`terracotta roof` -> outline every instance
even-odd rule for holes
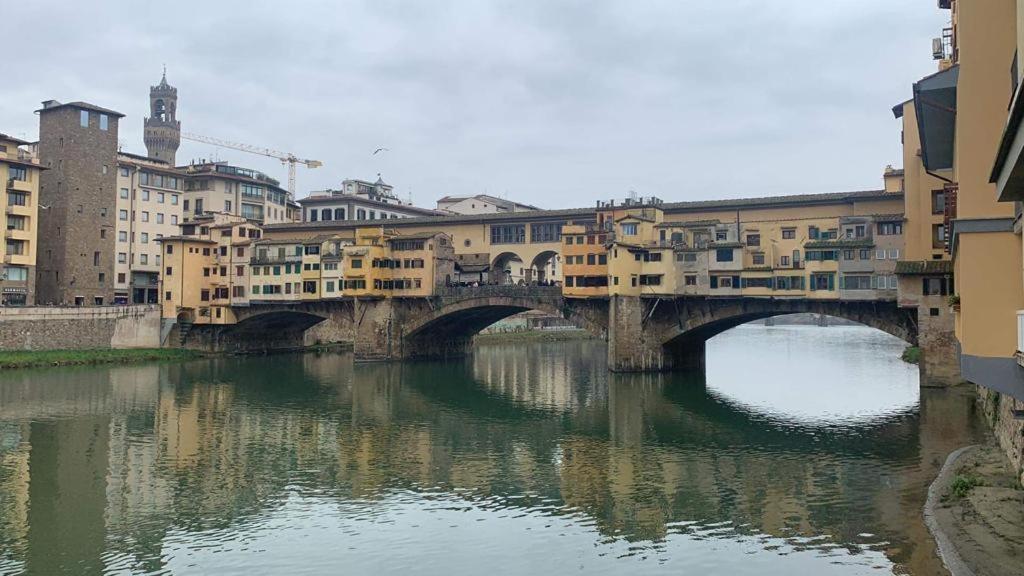
[[[167,236],[156,238],[154,240],[158,242],[175,241],[187,241],[212,244],[218,244],[215,240],[190,236],[173,235],[175,236]]]
[[[20,139],[10,135],[4,133],[0,133],[0,140],[8,141],[13,142],[19,145],[24,145],[31,144],[31,142]]]
[[[949,274],[953,273],[953,263],[948,260],[933,260],[929,261],[897,261],[895,270],[896,274],[915,275],[938,274]]]

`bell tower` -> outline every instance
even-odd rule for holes
[[[150,87],[150,116],[144,119],[144,141],[149,157],[167,162],[171,166],[175,166],[175,155],[180,143],[180,122],[176,118],[177,96],[177,89],[167,83],[165,66],[160,84]]]

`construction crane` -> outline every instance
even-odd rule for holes
[[[265,156],[280,160],[282,164],[288,164],[288,187],[289,199],[295,200],[296,164],[302,164],[311,169],[321,167],[323,162],[316,160],[302,159],[291,153],[245,144],[189,133],[182,132],[181,138],[188,140]]]

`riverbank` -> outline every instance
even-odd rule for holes
[[[930,489],[925,509],[926,523],[936,540],[944,563],[954,576],[971,576],[978,574],[997,576],[1018,576],[1024,573],[1024,494],[1002,450],[993,442],[960,449],[951,454]]]
[[[0,369],[11,369],[52,366],[89,365],[174,360],[178,361],[197,358],[204,355],[196,351],[179,349],[83,349],[78,350],[4,351],[0,351]]]
[[[524,342],[550,342],[597,339],[589,332],[583,329],[571,330],[536,330],[488,333],[481,333],[474,337],[474,342],[483,343]]]

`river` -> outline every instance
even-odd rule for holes
[[[350,355],[338,353],[204,359],[188,363],[9,371],[0,373],[0,574],[489,574],[942,574],[942,569],[920,515],[928,485],[948,452],[985,434],[968,390],[919,389],[916,368],[900,361],[901,341],[865,327],[745,326],[726,332],[709,342],[706,374],[609,375],[601,342],[484,345],[463,362],[354,365]]]

